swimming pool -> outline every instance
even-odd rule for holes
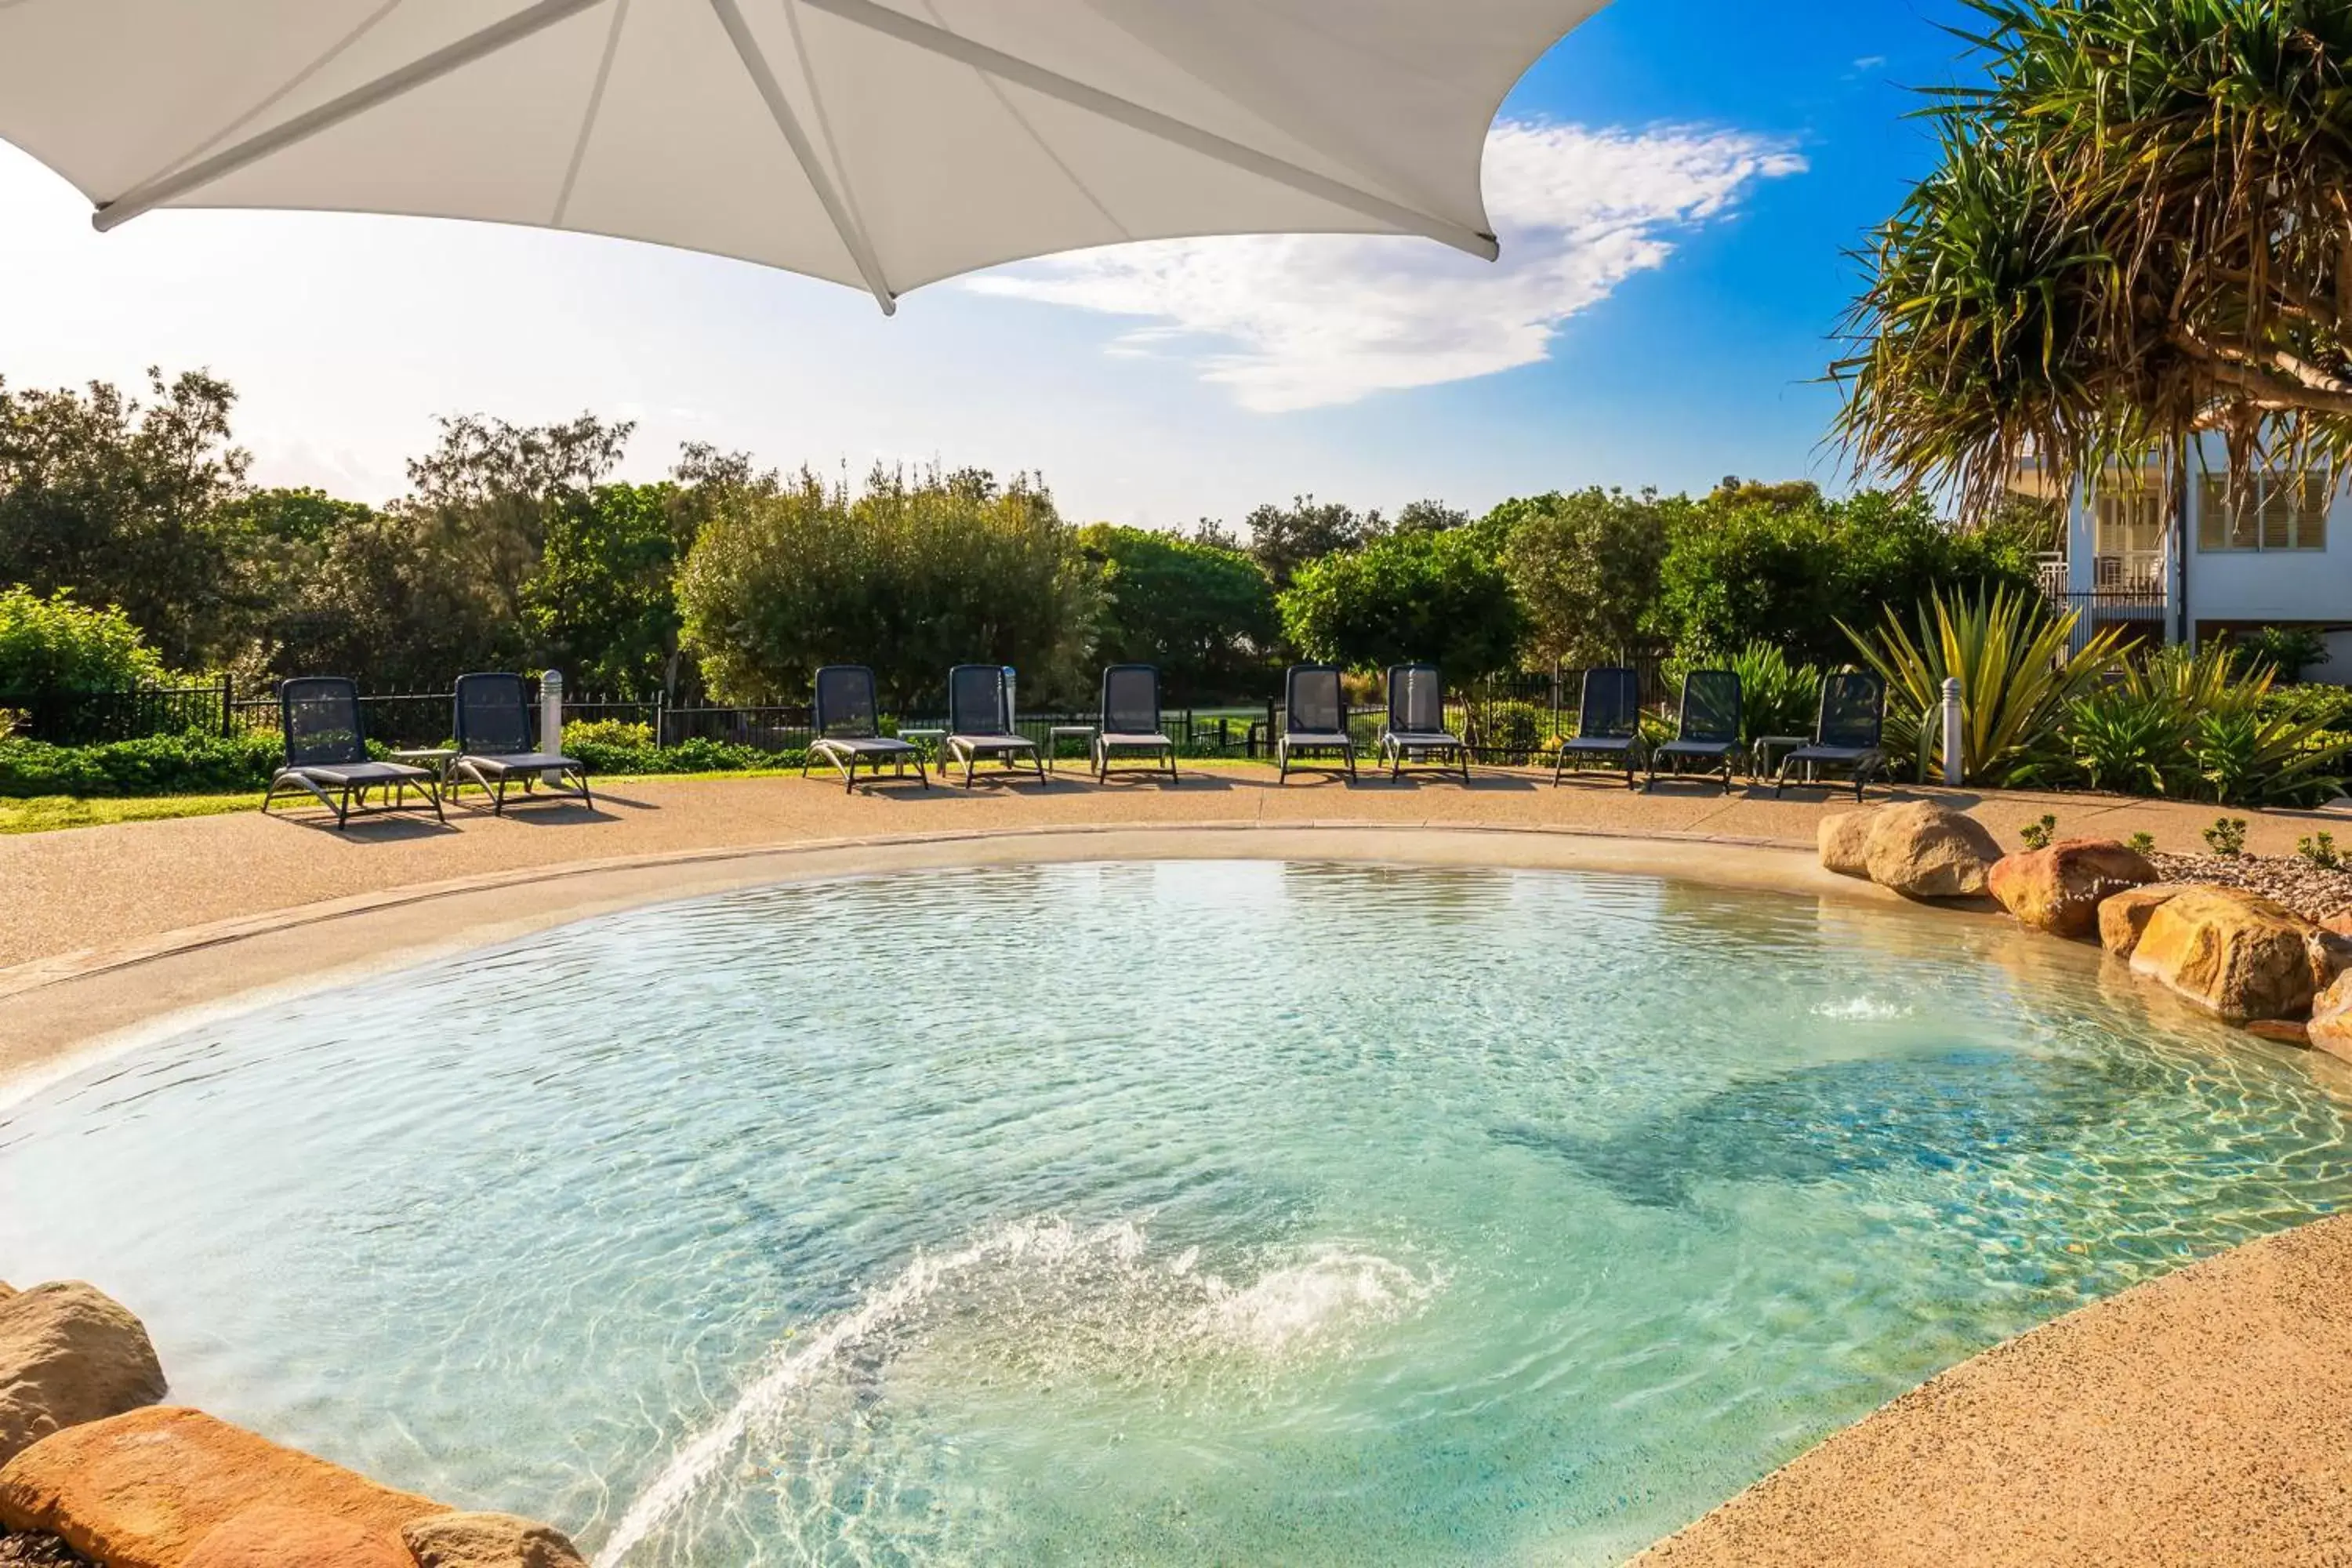
[[[2089,953],[1968,920],[1616,876],[1268,863],[1135,863],[1001,868],[782,887],[614,915],[202,1027],[55,1087],[0,1116],[0,1278],[89,1277],[147,1317],[181,1399],[445,1500],[551,1517],[606,1563],[1203,1562],[1441,1563],[1617,1561],[1924,1376],[2034,1322],[2231,1244],[2335,1209],[2352,1190],[2342,1110],[2294,1055],[2147,1006],[2138,987]]]

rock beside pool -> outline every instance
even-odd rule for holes
[[[386,1531],[361,1524],[338,1516],[297,1508],[265,1506],[244,1510],[210,1531],[184,1560],[182,1568],[413,1568],[412,1558],[398,1537]]]
[[[1919,801],[1885,806],[1870,815],[1865,847],[1865,865],[1871,880],[1911,899],[1927,900],[1974,897],[1986,892],[1988,868],[2001,857],[2000,847],[1988,830],[1972,818],[1933,802]]]
[[[402,1535],[417,1568],[585,1568],[585,1562],[569,1539],[549,1525],[514,1516],[489,1512],[455,1512],[427,1517],[406,1525]]]
[[[2230,1021],[2301,1017],[2306,1013],[2322,984],[2330,979],[2317,943],[2317,928],[2271,900],[2233,889],[2193,886],[2181,889],[2151,910],[2129,961],[2134,971],[2158,980],[2178,994]]]
[[[2108,897],[2097,906],[2096,920],[2102,947],[2118,958],[2130,959],[2156,910],[2180,891],[2185,884],[2154,883],[2122,890]]]
[[[150,1338],[137,1316],[89,1284],[75,1281],[44,1284],[0,1297],[0,1467],[37,1440],[61,1429],[153,1404],[163,1396],[167,1385]]]
[[[1867,847],[1871,824],[1879,808],[1874,807],[1827,815],[1821,819],[1817,832],[1821,864],[1827,869],[1844,876],[1865,879],[1869,877]]]
[[[2078,837],[2061,840],[2044,848],[2008,855],[1996,861],[1987,873],[1988,890],[2014,917],[2032,929],[2071,938],[2089,937],[2098,931],[2100,903],[2117,891],[2158,881],[2158,873],[2146,857],[2114,840]]]
[[[2310,1047],[2352,1061],[2352,972],[2341,973],[2315,1000],[2307,1033]]]
[[[113,1568],[187,1568],[189,1555],[215,1530],[249,1510],[272,1506],[329,1516],[394,1540],[402,1527],[426,1515],[450,1511],[431,1500],[382,1487],[356,1474],[190,1408],[156,1406],[65,1428],[32,1444],[0,1468],[0,1525],[56,1534],[77,1551]]]

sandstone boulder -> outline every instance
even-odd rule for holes
[[[2352,907],[2347,907],[2333,913],[2318,922],[2323,930],[2337,935],[2352,938]]]
[[[1874,807],[1829,815],[1822,817],[1817,832],[1821,865],[1834,873],[1857,878],[1868,879],[1867,846],[1871,824],[1880,808]]]
[[[428,1514],[449,1511],[432,1500],[380,1486],[356,1474],[194,1410],[161,1405],[66,1428],[32,1444],[0,1468],[0,1527],[54,1533],[73,1549],[111,1568],[184,1568],[190,1554],[211,1532],[249,1509],[268,1506],[328,1515],[395,1539],[401,1527]]]
[[[1935,803],[1920,801],[1885,806],[1872,814],[1865,847],[1865,864],[1871,880],[1914,900],[1975,897],[1986,891],[1988,868],[2002,853],[1988,830],[1972,818]]]
[[[70,1281],[41,1285],[0,1298],[0,1466],[31,1443],[64,1427],[120,1414],[163,1398],[167,1384],[146,1330],[135,1315],[90,1285]]]
[[[2151,911],[2130,961],[2134,971],[2153,977],[2188,999],[2232,1022],[2301,1016],[2309,1007],[2323,980],[2313,941],[2315,928],[2274,901],[2238,889],[2192,885],[2180,889]]]
[[[1986,875],[1989,890],[2012,915],[2028,927],[2066,937],[2088,937],[2098,931],[2100,903],[2117,891],[2158,881],[2158,874],[2147,858],[2116,841],[2078,837],[2061,840],[2043,849],[2004,856]]]
[[[551,1526],[509,1515],[488,1512],[456,1512],[433,1516],[412,1522],[403,1530],[403,1538],[418,1568],[585,1568],[584,1561],[569,1539]]]
[[[2256,1037],[2280,1043],[2307,1047],[2311,1044],[2307,1025],[2288,1019],[2255,1019],[2243,1026],[2247,1032]]]
[[[396,1535],[336,1516],[296,1508],[266,1506],[246,1510],[210,1531],[184,1559],[184,1568],[413,1568],[413,1560]]]
[[[2339,975],[2315,1000],[2308,1027],[2308,1042],[2313,1047],[2352,1061],[2352,971]]]
[[[2102,901],[2096,909],[2096,923],[2103,948],[2118,958],[2130,959],[2141,938],[2148,921],[2158,908],[2183,889],[2180,884],[2156,883],[2117,891]]]

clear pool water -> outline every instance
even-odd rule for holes
[[[1261,864],[1099,864],[782,888],[607,918],[198,1030],[0,1115],[0,1278],[91,1277],[147,1315],[180,1397],[449,1500],[553,1517],[607,1563],[1610,1563],[1624,1556],[1922,1377],[2028,1325],[2194,1258],[2334,1208],[2352,1191],[2342,1110],[2292,1056],[2171,1016],[2090,955],[1971,921],[1621,878]]]

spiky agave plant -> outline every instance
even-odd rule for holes
[[[2071,649],[2075,616],[2052,614],[2037,595],[2005,587],[1986,595],[1935,595],[1917,607],[1915,633],[1889,605],[1879,626],[1868,636],[1841,625],[1864,661],[1889,688],[1885,737],[1889,755],[1912,755],[1923,779],[1939,742],[1943,681],[1955,675],[1962,681],[1962,777],[1969,783],[2001,785],[2028,779],[2035,768],[2046,769],[2060,749],[2063,722],[2072,704],[2114,670],[2120,658],[2119,631],[2112,627],[2092,636],[2080,649]]]

